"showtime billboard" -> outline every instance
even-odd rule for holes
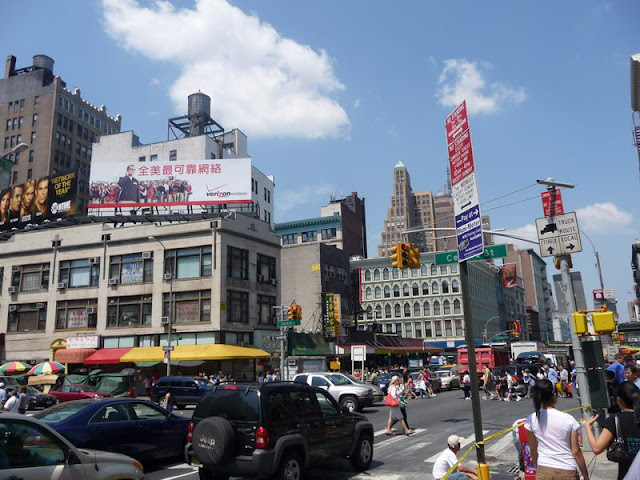
[[[0,192],[0,231],[5,231],[22,228],[28,225],[41,223],[45,220],[53,221],[59,218],[71,216],[76,214],[77,203],[78,171],[75,169],[62,174],[52,175],[14,185]]]
[[[200,160],[180,162],[173,161],[145,163],[117,162],[92,163],[89,191],[89,208],[100,208],[161,207],[183,205],[201,205],[251,202],[251,160],[247,158]]]

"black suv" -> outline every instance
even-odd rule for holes
[[[199,401],[192,418],[185,453],[187,463],[199,465],[200,480],[226,480],[231,476],[251,477],[264,475],[280,480],[301,478],[304,468],[322,461],[338,458],[349,458],[353,467],[359,471],[369,469],[373,455],[373,428],[363,415],[340,410],[334,399],[321,389],[304,384],[289,382],[255,383],[222,384],[213,388]]]
[[[151,402],[159,403],[166,394],[170,387],[174,398],[174,407],[180,410],[183,406],[192,404],[196,405],[200,400],[210,389],[212,385],[208,380],[200,378],[173,376],[165,377],[160,378],[151,389],[150,396]]]

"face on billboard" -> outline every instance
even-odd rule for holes
[[[135,166],[131,165],[130,164],[127,168],[127,176],[132,177],[135,173]]]
[[[49,184],[49,178],[43,178],[38,181],[36,191],[36,199],[35,201],[37,205],[44,207],[46,204],[48,194]]]
[[[12,190],[11,197],[10,206],[11,210],[16,211],[20,210],[22,199],[23,189],[22,185],[18,186],[14,186]]]
[[[22,202],[24,210],[30,210],[33,203],[34,198],[35,194],[35,181],[30,181],[25,184],[24,191],[22,197]]]
[[[2,216],[6,215],[9,209],[10,202],[11,196],[11,190],[7,190],[2,193],[2,195],[0,198],[0,215],[3,215]]]

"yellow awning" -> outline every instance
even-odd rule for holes
[[[171,353],[171,361],[219,360],[248,359],[255,359],[259,358],[270,357],[269,353],[257,348],[252,348],[221,344],[205,344],[203,345],[177,345]],[[132,349],[120,358],[120,362],[163,362],[164,354],[162,347],[137,347]]]

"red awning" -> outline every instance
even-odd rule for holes
[[[55,353],[55,361],[65,364],[82,364],[86,358],[95,353],[97,351],[94,349],[58,349]]]
[[[84,364],[115,364],[119,363],[120,358],[130,351],[132,348],[114,348],[110,349],[100,349],[90,356],[84,359]]]

